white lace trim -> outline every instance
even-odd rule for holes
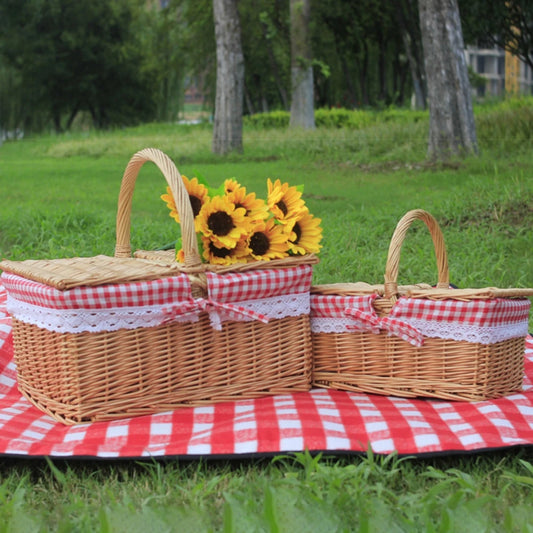
[[[460,341],[483,344],[491,344],[507,340],[513,338],[526,337],[528,334],[528,320],[517,324],[505,324],[500,326],[488,327],[471,326],[463,324],[418,320],[408,320],[407,323],[418,330],[425,337],[446,339]],[[313,333],[345,333],[361,331],[366,331],[362,329],[354,330],[356,329],[348,330],[346,326],[353,326],[354,322],[348,318],[337,319],[331,318],[311,318],[311,328]]]
[[[456,340],[482,344],[491,344],[507,340],[513,338],[526,337],[528,333],[528,321],[514,324],[505,324],[498,326],[483,327],[477,326],[470,326],[466,324],[418,320],[409,320],[409,324],[418,330],[426,337]]]
[[[313,333],[348,333],[347,325],[353,325],[354,321],[349,318],[325,318],[311,317],[311,328]]]
[[[198,322],[198,313],[193,313],[182,316],[175,316],[168,312],[169,305],[163,305],[136,307],[126,307],[96,310],[78,309],[58,309],[45,308],[19,301],[12,297],[8,296],[6,308],[9,313],[19,320],[47,330],[62,333],[98,332],[157,326],[167,322]],[[279,319],[291,316],[299,316],[303,314],[309,314],[310,304],[309,293],[301,293],[273,297],[269,298],[237,302],[233,305],[241,307],[272,319]],[[212,326],[218,330],[222,322],[229,320],[250,321],[255,319],[245,316],[236,316],[223,310],[217,310],[209,309]],[[173,306],[178,307],[183,303],[178,302]]]
[[[245,302],[238,302],[238,305],[255,312],[266,316],[270,319],[279,319],[287,317],[294,317],[310,313],[310,297],[308,292],[303,293],[299,293],[254,300],[249,300]],[[254,319],[247,317],[243,317],[242,321],[250,321]],[[226,319],[231,321],[231,318]]]

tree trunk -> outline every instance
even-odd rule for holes
[[[471,153],[477,153],[477,140],[471,98],[471,92],[464,50],[464,44],[457,0],[419,0],[419,9],[425,69],[427,79],[430,119],[428,149],[428,157],[432,159],[445,160],[455,156],[461,156]]]
[[[310,6],[310,0],[290,0],[291,40],[291,86],[292,90],[291,99],[290,127],[297,127],[307,129],[315,129],[314,108],[314,93],[311,48],[309,28]]]
[[[400,29],[411,75],[415,100],[414,104],[416,109],[426,109],[426,94],[424,82],[424,71],[423,62],[418,51],[421,46],[420,37],[418,32],[416,22],[413,26],[413,21],[416,21],[415,11],[410,0],[406,2],[396,2],[395,19]]]
[[[411,50],[411,42],[410,37],[406,32],[402,32],[402,37],[411,74],[415,99],[414,105],[415,109],[426,109],[426,100],[422,77],[419,73],[414,56]]]
[[[289,99],[285,88],[282,82],[280,73],[280,69],[274,53],[271,40],[268,36],[268,29],[266,23],[263,21],[261,25],[263,33],[263,37],[267,45],[267,51],[271,68],[270,69],[273,74],[275,81],[280,97],[282,103],[283,109],[289,109]]]
[[[360,63],[359,74],[359,80],[361,91],[361,104],[365,107],[370,105],[370,100],[368,82],[369,56],[369,52],[367,42],[363,39],[361,43],[361,47],[363,51],[362,56]]]
[[[241,32],[236,0],[213,0],[216,46],[217,64],[215,110],[212,149],[214,153],[223,155],[233,151],[242,152],[242,126],[244,75],[244,59],[241,42]]]

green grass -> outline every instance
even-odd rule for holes
[[[117,196],[123,170],[134,151],[150,146],[162,148],[188,177],[201,174],[214,185],[231,176],[265,197],[267,177],[305,184],[305,199],[311,211],[323,220],[324,236],[320,262],[315,268],[314,283],[345,281],[382,282],[390,239],[397,221],[411,208],[429,210],[441,224],[447,245],[452,282],[462,287],[533,287],[533,158],[530,114],[533,106],[492,105],[476,112],[481,156],[443,165],[426,163],[427,120],[393,119],[358,130],[322,128],[314,132],[244,129],[244,153],[221,158],[210,153],[211,131],[208,126],[150,125],[107,133],[87,133],[31,138],[0,146],[0,256],[11,259],[44,258],[113,253]],[[373,456],[312,457],[305,453],[291,457],[235,461],[169,461],[155,462],[59,461],[0,459],[0,531],[196,531],[253,532],[406,531],[435,532],[460,531],[530,532],[533,521],[533,452],[528,448],[502,451],[459,456],[417,459]],[[166,185],[156,166],[145,165],[140,173],[133,200],[132,246],[152,249],[173,240],[179,232],[159,197]],[[400,265],[400,282],[435,282],[437,274],[431,240],[423,225],[416,223],[405,240]]]

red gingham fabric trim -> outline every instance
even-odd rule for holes
[[[18,392],[12,342],[9,319],[5,312],[5,293],[0,284],[0,323],[5,326],[0,343],[0,454],[21,457],[39,456],[116,458],[242,456],[261,454],[273,454],[307,450],[337,453],[365,453],[369,448],[379,455],[395,451],[402,455],[467,452],[533,444],[533,338],[528,335],[526,342],[524,383],[522,391],[497,400],[470,403],[435,400],[406,399],[323,389],[306,392],[183,409],[142,417],[74,426],[66,426],[55,421],[35,408]]]
[[[466,301],[399,298],[388,317],[403,321],[420,320],[467,324],[481,327],[500,326],[517,324],[528,320],[531,303],[529,299],[512,299],[498,298],[487,300],[474,300]],[[346,318],[346,309],[354,309],[361,308],[365,312],[368,306],[367,302],[375,300],[375,295],[368,295],[357,297],[347,296],[323,295],[311,294],[311,317],[322,318]]]
[[[529,299],[509,299],[502,298],[473,300],[467,301],[400,298],[392,310],[389,316],[402,320],[419,320],[449,322],[474,325],[481,327],[486,327],[516,324],[528,320],[531,303]]]
[[[322,318],[346,318],[346,309],[353,309],[362,308],[363,311],[369,311],[369,307],[379,295],[349,296],[325,295],[315,294],[311,294],[311,317]]]
[[[186,274],[156,280],[89,287],[78,287],[64,291],[8,273],[3,273],[1,279],[10,296],[20,301],[43,307],[54,309],[103,309],[165,305],[178,301],[184,301],[192,299],[189,278]],[[300,265],[292,268],[258,270],[242,273],[217,274],[207,273],[209,294],[211,299],[223,303],[244,301],[282,295],[307,292],[311,287],[312,265]]]
[[[43,307],[54,309],[106,309],[128,307],[138,307],[160,305],[164,305],[173,301],[183,301],[191,298],[190,285],[189,279],[185,274],[156,280],[89,287],[77,287],[69,290],[61,291],[43,284],[29,280],[17,275],[7,273],[3,273],[1,279],[10,296],[20,301]]]
[[[226,303],[273,297],[280,295],[305,293],[310,290],[312,278],[312,265],[299,265],[294,267],[275,269],[264,269],[252,271],[231,273],[220,275],[211,272],[207,273],[209,297],[213,300]]]

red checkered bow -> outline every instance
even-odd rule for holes
[[[204,311],[209,313],[211,323],[213,328],[217,330],[222,330],[222,321],[221,312],[233,320],[242,320],[247,318],[267,323],[270,319],[265,315],[238,305],[218,302],[211,299],[199,298],[191,301],[163,308],[163,312],[168,316],[166,323],[180,317],[195,316]]]
[[[348,317],[352,319],[353,323],[347,326],[347,329],[369,331],[378,335],[381,330],[385,330],[391,335],[397,336],[408,342],[414,346],[419,347],[423,344],[424,340],[422,333],[412,326],[403,321],[386,316],[381,318],[377,314],[372,304],[379,295],[373,294],[356,298],[359,308],[346,308],[343,313]]]

